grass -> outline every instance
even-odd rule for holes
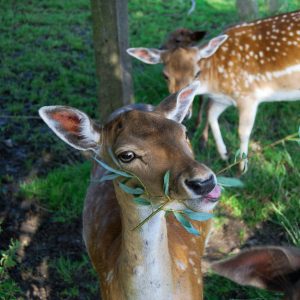
[[[46,178],[33,180],[29,183],[21,185],[21,192],[24,197],[38,199],[52,212],[53,221],[67,223],[71,222],[81,214],[83,207],[83,200],[89,183],[90,167],[90,163],[87,162],[82,164],[54,170]]]
[[[88,256],[84,254],[80,260],[71,260],[67,255],[62,255],[55,260],[50,262],[50,270],[56,272],[61,281],[61,285],[64,287],[60,293],[60,299],[77,299],[82,292],[82,290],[88,291],[92,298],[90,299],[95,299],[98,291],[98,287],[93,283],[83,286],[80,283],[80,279],[82,275],[89,277],[96,277],[96,273],[93,270],[90,264]]]
[[[27,3],[6,1],[2,3],[0,38],[0,100],[1,114],[12,116],[26,115],[36,117],[38,108],[44,105],[60,104],[73,106],[84,111],[93,117],[97,118],[96,82],[89,2],[83,0],[61,1],[34,0]],[[242,178],[246,185],[244,189],[226,189],[219,210],[220,216],[217,220],[220,226],[226,221],[222,215],[222,211],[229,211],[233,218],[243,219],[248,229],[252,229],[267,221],[281,225],[291,243],[300,246],[299,227],[299,209],[300,155],[299,146],[293,142],[287,142],[261,152],[255,152],[250,161],[250,169]],[[21,187],[23,197],[40,200],[42,205],[51,212],[54,222],[69,223],[81,214],[84,195],[89,181],[90,163],[62,166],[62,161],[73,162],[78,160],[68,146],[57,140],[38,120],[12,119],[4,127],[0,127],[0,133],[7,138],[12,138],[16,146],[26,146],[30,153],[23,158],[24,168],[29,171],[40,158],[51,154],[54,170],[44,177],[29,178]],[[234,8],[234,0],[223,0],[197,1],[196,11],[189,15],[190,1],[131,0],[129,5],[130,46],[159,47],[167,34],[176,28],[183,27],[206,30],[209,37],[219,34],[225,28],[238,21]],[[259,109],[251,140],[250,148],[263,147],[289,134],[297,132],[299,124],[299,102],[262,104]],[[156,104],[168,94],[166,84],[162,78],[160,65],[150,66],[132,59],[135,96],[137,101]],[[205,294],[208,300],[237,298],[252,299],[276,299],[281,297],[260,290],[241,287],[210,273],[205,283]],[[60,299],[77,299],[83,288],[76,285],[80,278],[73,275],[91,267],[86,262],[86,257],[81,260],[73,261],[65,253],[59,258],[49,262],[50,266],[62,280]],[[211,136],[206,150],[199,150],[199,138],[202,128],[194,129],[195,115],[188,123],[189,130],[195,132],[192,142],[198,160],[207,164],[216,172],[226,166],[217,153],[215,144]],[[232,154],[231,162],[239,145],[237,131],[238,117],[235,108],[230,108],[220,118],[221,129],[226,143]],[[0,293],[7,293],[6,299],[13,299],[10,293],[17,288],[17,284],[10,279],[1,284]],[[287,7],[281,8],[289,11],[299,8],[299,1],[288,1]],[[263,0],[259,0],[260,17],[267,16]],[[242,245],[247,237],[242,229],[239,233]],[[232,169],[224,175],[234,176],[237,169]],[[85,288],[94,296],[93,286]],[[195,100],[195,109],[199,105]]]

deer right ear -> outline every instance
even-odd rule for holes
[[[199,59],[203,58],[207,58],[213,55],[228,38],[229,36],[225,34],[214,38],[209,41],[208,45],[204,46],[203,48],[199,50]]]
[[[165,51],[152,48],[129,48],[128,50],[127,48],[127,53],[132,56],[136,58],[145,63],[150,64],[157,64],[162,62],[161,58],[161,54]]]
[[[91,150],[98,154],[100,148],[100,134],[101,130],[99,126],[94,123],[87,115],[80,111],[76,109],[71,107],[61,106],[46,106],[39,109],[39,115],[45,122],[54,132],[55,134],[65,142],[75,148],[79,150]]]

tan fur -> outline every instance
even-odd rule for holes
[[[106,151],[107,147],[115,149],[124,145],[133,145],[137,149],[148,149],[149,156],[157,160],[147,161],[146,168],[136,166],[131,170],[140,177],[153,194],[162,194],[162,177],[165,170],[171,170],[171,195],[178,198],[186,196],[179,179],[182,174],[188,174],[185,176],[193,176],[197,175],[203,177],[210,173],[209,169],[195,161],[189,144],[186,140],[183,129],[178,123],[162,118],[155,113],[143,113],[136,111],[126,113],[104,127],[103,132],[104,136],[102,140],[102,155],[109,161]],[[121,272],[119,266],[123,236],[120,204],[123,209],[131,209],[130,206],[126,207],[125,203],[130,203],[131,199],[128,195],[117,189],[117,198],[112,182],[100,183],[93,183],[89,186],[85,202],[83,217],[83,234],[90,258],[99,276],[103,299],[125,299],[123,288],[120,284],[127,275]],[[211,222],[193,222],[195,227],[202,233],[200,237],[194,236],[186,232],[172,216],[168,216],[167,220],[168,242],[168,250],[170,254],[172,273],[170,277],[173,283],[173,299],[202,299],[203,286],[201,268],[201,258],[203,254],[206,237],[210,229]],[[99,179],[104,173],[100,166],[95,165],[91,179]],[[143,153],[143,157],[147,159],[147,153]]]

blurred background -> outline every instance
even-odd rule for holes
[[[99,116],[97,85],[92,30],[91,6],[89,1],[81,0],[59,1],[61,0],[2,1],[0,15],[0,246],[0,299],[97,299],[99,292],[97,278],[89,262],[81,236],[81,214],[85,192],[88,185],[91,163],[80,154],[59,140],[38,117],[37,110],[44,105],[69,105],[84,111],[96,120]],[[221,258],[242,248],[258,245],[289,245],[300,246],[300,200],[300,156],[299,145],[294,141],[282,142],[270,147],[265,147],[296,132],[300,124],[300,102],[279,102],[260,105],[250,144],[251,157],[249,170],[242,178],[246,186],[242,189],[226,189],[215,215],[215,228],[207,250],[206,261]],[[231,25],[245,21],[300,9],[300,0],[198,0],[194,1],[180,0],[129,0],[128,4],[129,40],[130,47],[160,47],[168,33],[182,27],[207,31],[206,40],[218,34]],[[169,94],[161,72],[162,65],[145,65],[132,58],[132,71],[135,101],[156,104]],[[238,286],[208,271],[205,278],[205,298],[209,300],[248,299],[281,299],[279,294]],[[196,129],[195,120],[199,104],[195,101],[194,117],[187,124],[196,157],[217,172],[227,166],[219,157],[214,142],[211,136],[206,149],[200,149],[199,142],[203,125]],[[237,130],[237,111],[231,107],[220,117],[220,125],[226,143],[231,153],[230,162],[234,162],[234,156],[239,144]],[[223,175],[235,176],[238,168],[233,168]]]

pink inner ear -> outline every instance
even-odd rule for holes
[[[187,90],[185,91],[180,94],[180,98],[181,102],[184,102],[188,96],[189,97],[193,92],[193,90]]]
[[[148,51],[144,50],[139,50],[137,54],[138,54],[138,56],[144,59],[149,59],[150,57]]]
[[[69,112],[56,112],[52,113],[52,119],[58,122],[64,130],[70,133],[77,134],[79,134],[80,119],[76,114],[72,114]]]

